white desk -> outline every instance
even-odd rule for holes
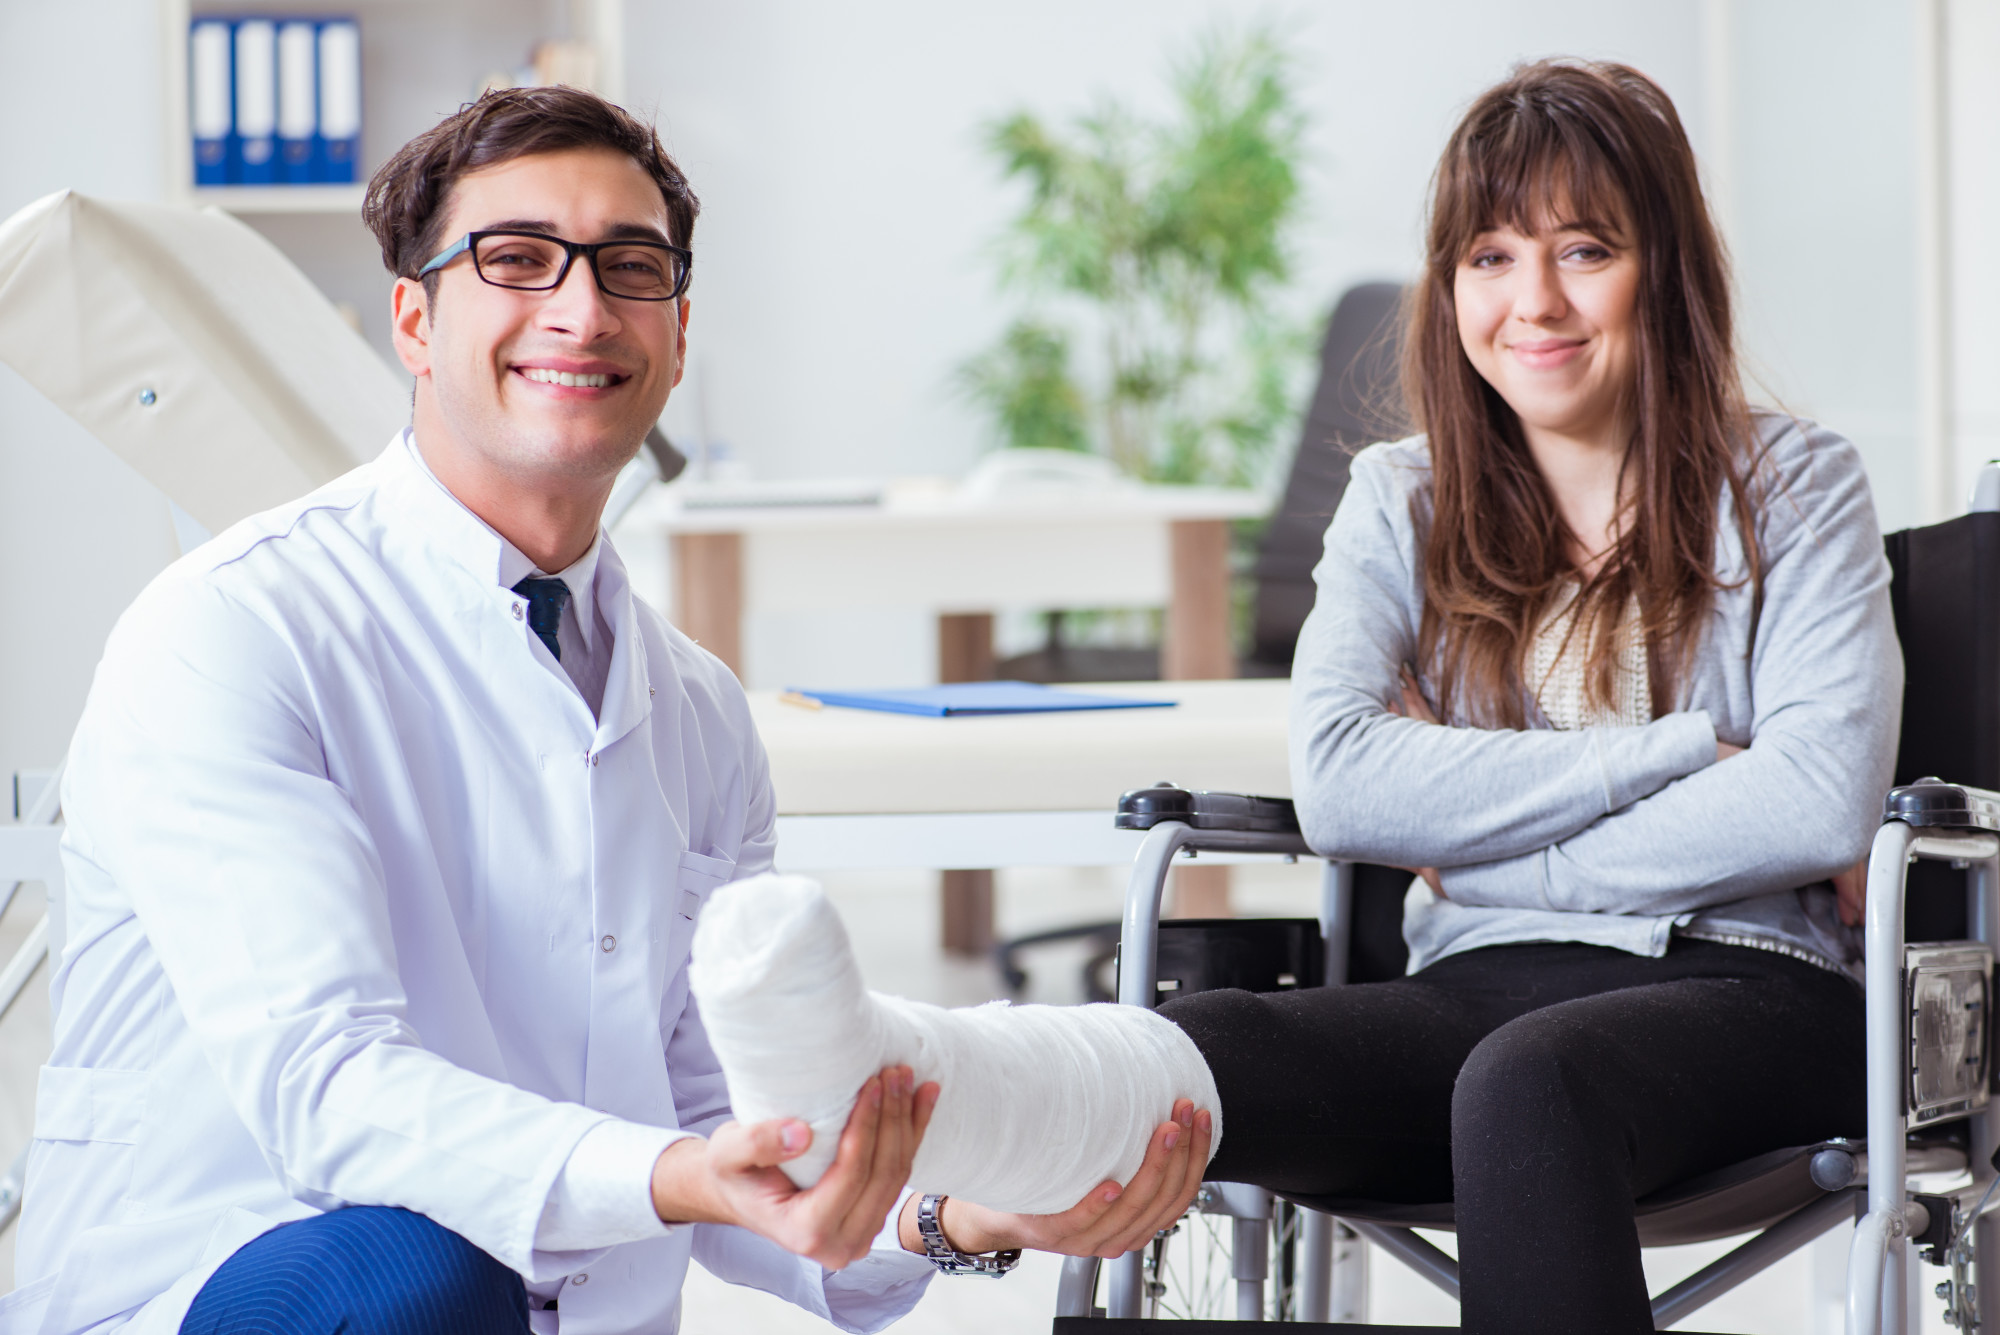
[[[1290,796],[1286,735],[1290,681],[1266,679],[1102,684],[1072,689],[1179,701],[1175,708],[941,719],[833,708],[810,710],[780,703],[776,692],[750,692],[752,715],[770,756],[779,813],[777,861],[780,869],[806,871],[885,867],[980,869],[1016,866],[1130,865],[1142,835],[1113,828],[1119,794],[1165,779],[1187,787]],[[946,885],[946,948],[977,953],[991,937],[991,877],[982,888]],[[1268,859],[1204,854],[1204,864]]]
[[[1227,520],[1267,514],[1271,499],[1247,490],[1110,483],[986,493],[941,482],[914,481],[868,489],[836,484],[679,485],[658,489],[640,501],[620,528],[653,532],[673,545],[673,621],[744,676],[741,622],[747,613],[873,608],[920,609],[940,617],[940,679],[975,680],[991,677],[991,613],[1000,609],[1162,606],[1168,610],[1162,674],[1177,679],[1218,678],[1233,673],[1228,632]]]

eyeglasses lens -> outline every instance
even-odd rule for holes
[[[604,249],[597,253],[597,266],[603,284],[615,294],[641,299],[662,299],[671,295],[679,285],[680,257],[662,248],[635,244]]]
[[[496,286],[543,291],[554,286],[564,267],[564,247],[545,238],[500,235],[481,238],[473,255],[481,279]],[[682,259],[666,248],[640,243],[608,246],[596,253],[597,271],[604,287],[614,294],[641,300],[663,300],[671,297],[682,283]]]

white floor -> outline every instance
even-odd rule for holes
[[[893,872],[829,876],[827,886],[843,914],[871,987],[946,1004],[974,1004],[1003,994],[1001,980],[988,964],[946,958],[939,950],[936,878],[926,873]],[[1842,1228],[1718,1301],[1680,1328],[1747,1335],[1829,1335],[1840,1330],[1839,1297],[1848,1229]],[[895,1328],[899,1335],[1011,1335],[1048,1329],[1059,1266],[1057,1258],[1033,1255],[1003,1281],[936,1281],[916,1310]],[[1112,871],[1051,869],[1002,873],[998,893],[1000,931],[1010,937],[1070,923],[1117,918],[1122,880]],[[31,1129],[35,1071],[47,1053],[46,974],[39,976],[0,1029],[0,1160],[9,1161]],[[822,1335],[827,1325],[764,1294],[725,1285],[696,1269],[689,1276],[684,1329],[692,1335]],[[1456,1305],[1401,1265],[1376,1250],[1370,1259],[1371,1321],[1383,1324],[1455,1324]],[[1310,917],[1316,909],[1316,866],[1238,868],[1234,895],[1240,913]],[[1080,949],[1051,946],[1034,953],[1025,1000],[1065,1003],[1081,1000]],[[1727,1243],[1649,1252],[1645,1263],[1656,1292],[1727,1250]],[[42,908],[32,886],[0,921],[0,959],[6,959]],[[0,1293],[12,1287],[13,1238],[0,1234]],[[1926,1293],[1924,1327],[1928,1335],[1947,1331]],[[1923,1267],[1918,1277],[1925,1291],[1940,1273]],[[1450,1237],[1434,1239],[1450,1250]]]

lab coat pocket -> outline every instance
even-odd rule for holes
[[[97,1142],[130,1145],[138,1143],[148,1103],[150,1072],[71,1067],[43,1066],[38,1083],[34,1135],[36,1140]]]
[[[677,879],[677,898],[675,906],[679,918],[692,922],[698,918],[701,907],[712,892],[732,878],[736,864],[733,859],[697,854],[690,851],[680,855]]]

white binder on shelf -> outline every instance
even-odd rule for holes
[[[318,29],[318,129],[315,179],[326,183],[349,184],[358,180],[362,110],[361,47],[358,21],[338,18],[321,23]]]
[[[318,109],[317,76],[317,25],[308,20],[285,20],[278,26],[276,40],[278,181],[285,184],[305,184],[316,180]]]
[[[188,79],[190,131],[193,143],[194,184],[202,187],[229,183],[229,141],[234,122],[232,105],[231,26],[227,21],[202,19],[190,24]]]
[[[239,20],[234,26],[235,124],[232,184],[267,185],[277,181],[277,27],[270,19]]]

